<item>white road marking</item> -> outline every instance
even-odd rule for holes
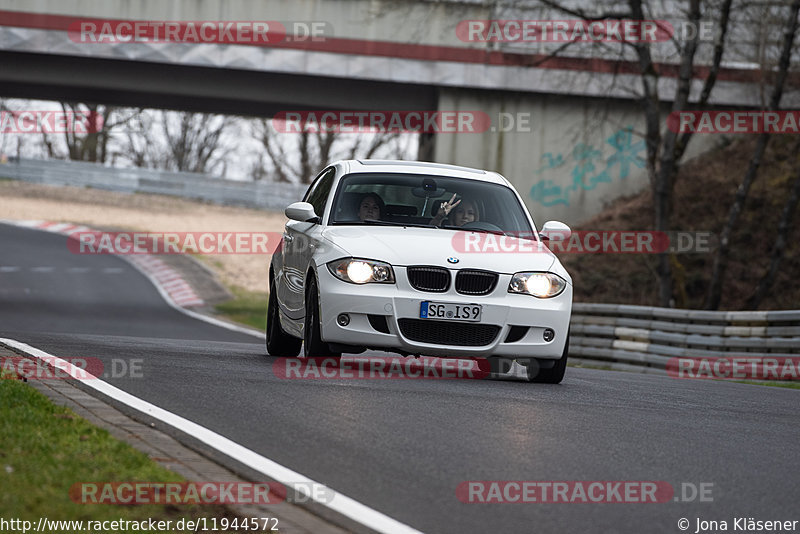
[[[84,232],[88,232],[92,231],[91,229],[85,226],[77,226],[65,232],[66,234],[71,235],[75,233]]]
[[[181,306],[203,305],[204,301],[201,300],[195,297],[196,298],[180,299],[176,299],[176,303]]]
[[[161,260],[151,256],[135,256],[117,255],[132,266],[148,279],[155,287],[165,302],[175,310],[186,315],[216,326],[248,335],[264,340],[266,333],[252,328],[234,324],[187,309],[182,306],[200,306],[206,303],[195,294],[192,299],[182,299],[178,302],[174,300],[163,286],[159,278],[165,278],[167,267]],[[0,223],[41,230],[45,230],[54,224],[43,221],[21,221],[0,219]],[[153,273],[160,272],[158,277]]]
[[[54,267],[50,266],[39,266],[37,267],[31,267],[30,270],[32,272],[43,272],[41,273],[48,272],[52,272],[54,271]]]
[[[54,224],[48,225],[44,227],[47,231],[55,233],[59,233],[68,231],[73,229],[77,226],[67,223],[56,223]]]
[[[0,338],[1,343],[44,361],[78,379],[82,378],[82,383],[96,391],[173,427],[208,445],[219,452],[280,483],[338,513],[378,532],[390,534],[418,534],[419,531],[284,466],[200,425],[134,396],[95,377],[66,361],[29,345],[12,339]],[[314,487],[323,495],[334,495],[329,499],[315,499]]]
[[[180,298],[193,297],[195,296],[193,290],[190,288],[186,288],[186,289],[170,291],[170,296],[173,298]]]
[[[44,221],[38,220],[19,220],[21,221],[14,220],[10,220],[2,219],[0,222],[6,223],[12,225],[20,226],[28,228],[37,228],[44,223]]]
[[[119,274],[124,272],[124,269],[120,268],[103,268],[101,273],[108,274]]]
[[[18,266],[0,266],[0,272],[16,272],[20,271],[20,267]]]

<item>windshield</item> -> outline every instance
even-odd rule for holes
[[[503,185],[468,179],[416,174],[367,173],[346,175],[340,182],[333,205],[331,224],[370,224],[404,226],[420,226],[494,232],[526,236],[533,232],[523,207],[512,190]]]

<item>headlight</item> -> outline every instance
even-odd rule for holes
[[[558,275],[551,273],[530,272],[514,273],[507,292],[529,294],[539,298],[550,298],[559,295],[566,287],[566,281]]]
[[[333,275],[344,281],[357,284],[374,283],[395,283],[393,271],[391,265],[383,262],[369,260],[348,258],[350,259],[337,260],[327,264],[328,268]]]

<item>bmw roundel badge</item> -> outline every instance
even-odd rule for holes
[[[449,263],[454,264],[458,263],[460,261],[458,258],[454,257],[450,257],[446,259]]]

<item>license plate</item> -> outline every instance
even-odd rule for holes
[[[481,317],[481,305],[467,304],[460,304],[424,301],[420,305],[420,318],[427,319],[432,319],[462,321],[479,322]]]

